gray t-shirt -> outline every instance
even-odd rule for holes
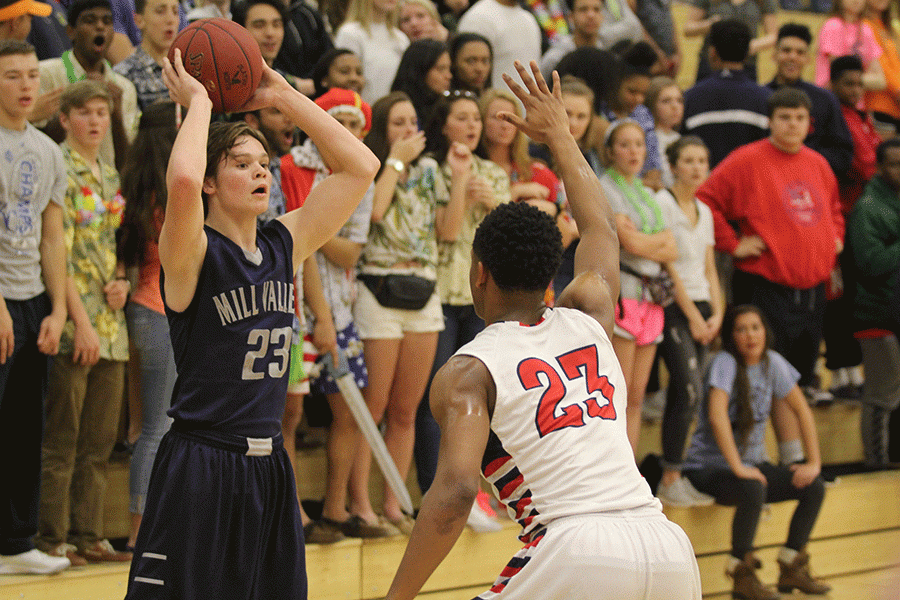
[[[40,244],[42,232],[42,214],[50,201],[64,207],[67,177],[61,149],[49,137],[28,123],[24,131],[16,131],[0,127],[0,147],[2,151],[0,162],[0,278],[0,294],[6,300],[29,300],[44,291],[40,262]]]
[[[799,380],[799,373],[784,357],[772,350],[768,350],[765,360],[747,368],[750,390],[750,399],[755,421],[745,444],[741,444],[735,431],[735,436],[742,463],[753,467],[768,460],[765,449],[765,430],[771,409],[773,398],[784,398]],[[737,420],[738,408],[736,400],[733,396],[738,363],[731,354],[723,351],[716,355],[710,367],[706,382],[705,399],[701,404],[695,431],[683,466],[684,470],[707,468],[730,469],[716,441],[712,427],[709,422],[708,403],[709,390],[714,387],[726,392],[729,398],[728,413],[733,427]]]

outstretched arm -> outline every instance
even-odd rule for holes
[[[163,77],[173,101],[189,109],[175,140],[166,172],[167,202],[164,223],[160,232],[159,245],[160,261],[165,274],[165,288],[166,302],[172,310],[181,311],[187,308],[193,298],[206,250],[207,240],[203,227],[204,217],[201,194],[206,164],[207,142],[212,105],[205,88],[184,69],[179,50],[175,49],[174,64],[164,58]]]
[[[401,563],[385,600],[412,600],[430,576],[452,548],[464,527],[478,491],[480,468],[490,429],[489,404],[494,398],[495,390],[493,379],[482,362],[472,356],[458,356],[451,359],[435,376],[431,389],[431,409],[442,431],[438,463],[434,481],[423,499],[421,508]]]
[[[505,111],[499,115],[513,124],[534,140],[548,145],[566,191],[571,211],[580,233],[581,241],[576,252],[574,269],[575,278],[559,297],[558,305],[576,308],[594,317],[612,337],[614,314],[614,302],[619,290],[619,243],[615,227],[615,218],[604,195],[597,178],[569,131],[568,120],[563,104],[558,74],[554,73],[552,93],[541,75],[536,63],[531,61],[531,76],[520,62],[516,62],[516,68],[525,86],[525,90],[504,73],[504,80],[526,108],[525,120]]]
[[[302,207],[278,218],[291,231],[294,245],[293,256],[295,266],[332,238],[350,217],[371,184],[379,168],[379,161],[361,141],[308,98],[289,85],[283,78],[268,67],[264,66],[263,84],[266,95],[257,94],[249,101],[251,106],[258,102],[277,108],[308,135],[319,151],[323,160],[332,170],[332,174],[313,188]]]

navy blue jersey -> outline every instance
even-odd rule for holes
[[[194,296],[188,308],[181,313],[166,308],[178,374],[168,415],[196,426],[249,437],[273,437],[280,433],[287,389],[294,307],[291,234],[280,222],[274,221],[257,232],[257,246],[262,256],[261,264],[255,264],[237,244],[208,226],[204,227],[209,242]],[[163,278],[161,273],[161,289],[165,300]]]

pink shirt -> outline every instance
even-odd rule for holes
[[[829,88],[830,74],[830,63],[834,58],[845,55],[854,54],[860,57],[866,70],[872,61],[879,59],[882,53],[881,47],[877,42],[874,34],[869,25],[861,21],[857,23],[849,23],[838,17],[832,17],[825,22],[819,33],[815,83],[821,87]]]

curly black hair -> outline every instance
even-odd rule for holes
[[[499,288],[505,291],[540,291],[546,289],[557,272],[562,259],[563,248],[561,235],[554,221],[549,215],[526,203],[507,203],[499,206],[489,213],[476,230],[473,245],[473,252],[489,272]]]

